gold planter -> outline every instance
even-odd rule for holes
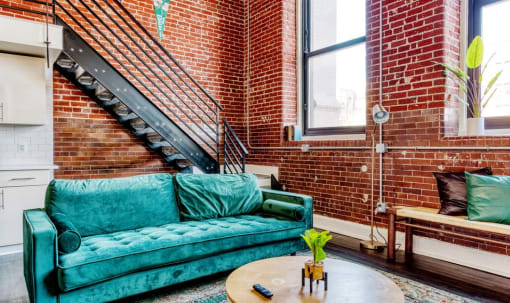
[[[324,264],[323,262],[315,263],[311,260],[310,260],[305,263],[305,276],[306,278],[310,278],[310,273],[314,274],[313,275],[313,280],[321,280],[323,277],[323,272]]]

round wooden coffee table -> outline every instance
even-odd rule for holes
[[[328,273],[328,291],[324,291],[324,284],[323,280],[318,285],[314,282],[312,295],[309,291],[309,280],[305,282],[305,287],[301,287],[301,271],[305,262],[311,257],[303,256],[289,256],[260,260],[247,264],[237,269],[230,274],[226,282],[226,292],[230,301],[236,303],[267,302],[283,302],[287,303],[306,302],[354,302],[358,303],[367,302],[383,302],[400,303],[404,302],[404,297],[402,292],[393,281],[381,274],[367,267],[345,261],[330,259],[325,260],[324,270]],[[251,287],[255,284],[260,284],[270,290],[274,295],[271,300],[267,299],[255,292]]]

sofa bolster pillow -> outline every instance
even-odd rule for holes
[[[263,212],[282,216],[290,218],[299,221],[304,221],[304,207],[301,205],[270,199],[263,201],[262,208]]]
[[[506,224],[510,224],[510,176],[485,176],[466,173],[467,193],[468,205],[467,210],[469,220],[489,222]]]
[[[81,237],[78,231],[72,223],[65,214],[60,213],[56,213],[50,217],[57,230],[58,251],[62,254],[70,253],[78,250],[81,244]]]

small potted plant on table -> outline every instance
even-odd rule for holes
[[[310,291],[312,291],[312,284],[314,280],[325,280],[325,288],[327,291],[327,274],[324,273],[324,265],[323,260],[327,257],[323,249],[325,245],[332,237],[329,233],[329,231],[318,232],[313,229],[305,231],[304,235],[300,235],[305,241],[309,247],[311,251],[313,256],[313,260],[310,260],[305,263],[305,267],[303,270],[302,284],[304,287],[304,282],[305,278],[310,278]]]

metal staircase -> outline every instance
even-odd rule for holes
[[[222,119],[224,127],[224,138],[221,137],[220,124],[220,112],[224,109],[216,101],[138,21],[116,0],[61,0],[50,3],[54,22],[64,27],[64,50],[55,63],[55,68],[75,85],[168,162],[173,164],[180,172],[191,172],[194,165],[207,174],[220,172],[220,153],[224,158],[223,173],[240,173],[245,171],[245,159],[248,153],[241,141],[225,119]]]

